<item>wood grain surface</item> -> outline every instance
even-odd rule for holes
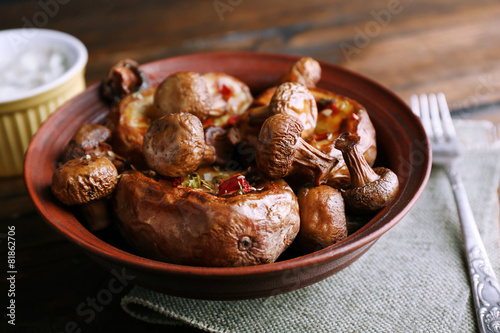
[[[249,50],[299,54],[342,65],[383,83],[407,101],[412,93],[439,91],[445,92],[453,110],[500,102],[500,40],[497,35],[500,30],[500,4],[493,0],[420,0],[393,0],[335,1],[243,0],[139,1],[87,0],[84,5],[78,1],[46,0],[47,5],[42,7],[38,1],[11,1],[3,4],[0,29],[34,26],[65,31],[81,39],[89,49],[89,61],[87,69],[87,82],[92,83],[101,79],[111,65],[125,57],[132,57],[141,63],[187,53],[220,50]]]
[[[35,27],[60,30],[76,36],[88,47],[89,55],[86,76],[88,84],[100,81],[112,64],[127,56],[142,63],[182,54],[222,50],[247,50],[299,54],[341,65],[380,82],[408,101],[411,94],[441,91],[445,93],[455,114],[500,121],[498,113],[481,113],[482,110],[494,110],[500,106],[500,2],[493,0],[367,0],[363,1],[317,0],[193,0],[189,1],[89,0],[84,1],[43,0],[39,1],[0,1],[0,29]],[[7,260],[6,241],[7,227],[14,225],[16,229],[16,256],[18,271],[16,283],[16,331],[23,332],[117,332],[198,332],[192,327],[168,327],[146,324],[125,314],[119,305],[120,298],[131,288],[129,284],[106,305],[95,309],[93,320],[79,314],[77,308],[88,305],[99,291],[106,287],[113,276],[98,266],[44,223],[34,210],[20,177],[0,179],[0,260],[3,273]],[[0,292],[5,295],[8,288],[6,279],[2,277]],[[8,321],[4,314],[0,330]]]

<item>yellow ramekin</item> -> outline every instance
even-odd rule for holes
[[[13,29],[0,31],[0,49],[16,54],[33,45],[56,46],[64,51],[70,64],[66,72],[53,81],[31,90],[24,92],[14,99],[6,99],[0,100],[0,177],[18,176],[23,173],[24,154],[34,134],[45,119],[61,105],[85,89],[85,82],[84,73],[88,58],[88,53],[82,42],[70,35],[58,31],[43,29]]]

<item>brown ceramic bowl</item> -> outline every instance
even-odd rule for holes
[[[323,73],[319,87],[350,97],[365,106],[376,129],[379,152],[377,163],[390,168],[398,174],[401,184],[399,193],[395,201],[381,211],[363,227],[339,243],[311,254],[259,266],[224,268],[184,266],[155,261],[133,254],[126,245],[108,235],[94,235],[84,227],[72,210],[59,203],[50,192],[51,179],[61,152],[79,126],[85,123],[100,121],[106,114],[109,108],[99,99],[97,83],[63,106],[46,120],[35,135],[26,153],[24,174],[27,188],[38,211],[49,224],[108,270],[116,270],[134,276],[134,283],[169,294],[186,297],[209,299],[242,299],[268,296],[286,292],[318,282],[345,268],[361,256],[386,232],[402,219],[412,207],[423,190],[430,172],[430,150],[423,128],[406,104],[392,92],[373,81],[336,65],[321,62]],[[156,83],[171,73],[184,70],[200,72],[221,71],[242,79],[255,92],[273,85],[280,76],[298,57],[289,55],[243,52],[223,52],[181,56],[152,62],[141,66]]]

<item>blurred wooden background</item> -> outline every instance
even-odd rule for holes
[[[0,2],[0,29],[34,27],[60,30],[76,36],[88,47],[89,55],[86,77],[88,84],[97,83],[118,60],[129,57],[142,63],[182,54],[220,50],[247,50],[299,54],[341,65],[361,73],[387,86],[408,102],[410,94],[442,91],[446,94],[455,115],[492,119],[499,124],[500,90],[500,2],[493,0],[375,0],[353,1],[329,0],[203,0],[180,1],[98,0],[28,0],[4,1]],[[141,331],[196,332],[194,328],[168,328],[145,324],[126,315],[119,306],[120,298],[126,291],[118,295],[96,315],[95,319],[87,324],[76,312],[77,307],[106,287],[112,276],[92,262],[76,248],[48,227],[34,211],[24,189],[22,177],[0,179],[0,267],[4,268],[7,261],[5,236],[9,225],[16,225],[18,275],[16,287],[17,313],[17,332],[63,332],[68,322],[75,321],[82,332],[128,332]],[[6,279],[2,278],[0,293],[7,293]],[[1,326],[6,324],[7,318],[3,316]]]
[[[101,79],[110,66],[124,57],[130,57],[142,62],[188,53],[218,50],[250,50],[300,54],[341,65],[359,72],[380,82],[393,90],[407,101],[412,93],[443,91],[447,96],[453,109],[475,108],[500,102],[500,40],[497,35],[500,30],[500,4],[494,0],[368,0],[360,1],[292,0],[192,0],[188,1],[90,0],[84,1],[45,0],[41,1],[7,1],[2,4],[0,29],[34,26],[65,31],[81,39],[88,48],[90,57],[87,69],[88,84]]]

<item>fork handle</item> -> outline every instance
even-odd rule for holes
[[[450,167],[446,169],[453,191],[461,224],[465,247],[474,304],[480,332],[485,332],[500,333],[500,286],[494,272],[486,252],[472,212],[468,198],[464,187],[461,178],[454,167]]]

